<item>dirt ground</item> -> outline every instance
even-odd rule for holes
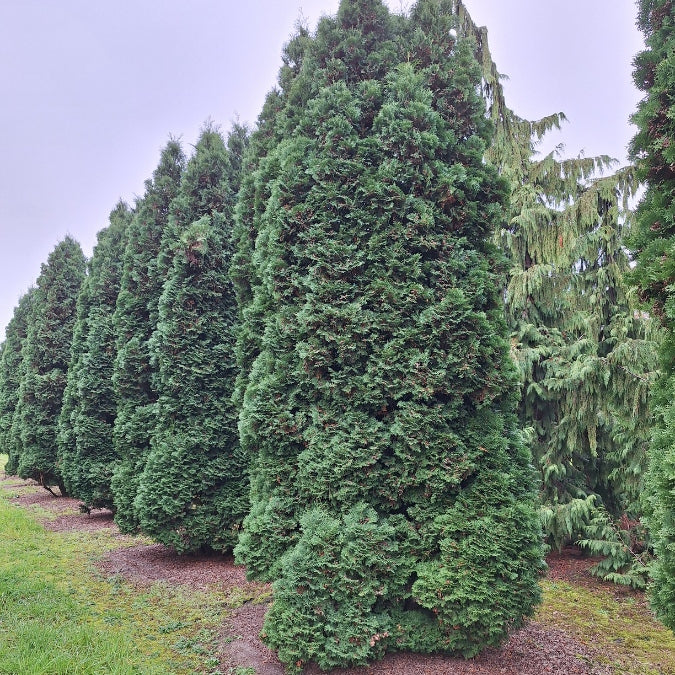
[[[572,675],[608,675],[614,671],[609,667],[600,665],[592,649],[561,630],[530,621],[525,627],[513,633],[508,641],[499,649],[488,649],[473,659],[467,660],[439,655],[429,656],[407,653],[387,655],[383,660],[367,667],[333,670],[332,675],[538,675],[549,673]],[[120,575],[133,583],[144,585],[159,581],[183,585],[197,589],[239,587],[255,592],[262,590],[263,585],[246,582],[244,567],[235,565],[231,557],[215,556],[179,556],[162,545],[152,544],[122,548],[111,552],[100,563],[101,571],[111,575]],[[257,675],[282,675],[284,671],[275,654],[264,645],[259,637],[267,605],[248,603],[233,612],[221,630],[221,673],[236,672],[236,668],[254,668]],[[106,510],[96,510],[89,514],[80,512],[78,500],[55,497],[43,490],[36,491],[29,483],[13,478],[6,478],[0,482],[3,489],[12,493],[11,501],[20,505],[36,507],[46,528],[55,531],[101,530],[108,527],[113,535],[118,532],[111,513]],[[598,583],[588,572],[594,561],[583,556],[576,548],[549,555],[549,577],[591,586]],[[314,665],[305,670],[306,675],[318,675],[321,671]]]

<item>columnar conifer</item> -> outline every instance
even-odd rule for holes
[[[248,505],[248,465],[239,445],[236,408],[231,400],[237,371],[234,356],[234,333],[237,309],[231,282],[228,277],[232,247],[232,213],[238,188],[242,156],[246,142],[246,130],[238,125],[229,136],[227,148],[220,133],[210,125],[203,130],[182,178],[179,192],[171,207],[170,225],[165,235],[160,256],[169,262],[168,274],[159,303],[159,321],[152,341],[153,357],[157,365],[157,422],[145,468],[141,476],[135,507],[143,531],[181,552],[208,548],[223,551],[233,548]]]
[[[28,325],[31,315],[31,305],[35,289],[31,289],[22,296],[6,329],[6,338],[2,345],[2,350],[0,358],[0,450],[8,455],[8,460],[5,466],[5,472],[10,475],[15,475],[18,468],[18,453],[20,448],[14,443],[12,432],[12,426],[18,401],[19,389],[23,373],[22,356],[22,347],[27,333]]]
[[[110,484],[116,457],[114,451],[112,435],[116,409],[112,380],[116,340],[112,321],[121,282],[122,262],[126,239],[126,233],[132,214],[128,206],[121,201],[111,212],[109,226],[100,232],[89,266],[89,272],[78,299],[78,315],[66,390],[59,426],[59,458],[65,484],[70,494],[82,500],[88,508],[114,508]]]
[[[675,216],[675,61],[675,4],[670,0],[639,0],[638,5],[638,24],[646,37],[646,49],[636,57],[634,75],[636,85],[646,93],[633,118],[639,128],[631,148],[640,176],[646,183],[646,191],[638,207],[636,232],[631,243],[639,256],[634,278],[642,296],[650,305],[650,311],[658,317],[666,329],[666,337],[661,353],[663,376],[655,390],[657,425],[650,450],[649,489],[649,522],[657,560],[653,567],[652,604],[658,616],[675,631],[675,403]]]
[[[241,416],[242,441],[252,456],[252,506],[237,553],[255,577],[275,580],[275,601],[265,621],[264,635],[291,670],[314,658],[322,668],[365,662],[389,650],[454,651],[469,655],[500,641],[532,611],[538,599],[537,576],[541,566],[541,544],[531,469],[515,417],[517,374],[509,357],[499,288],[501,257],[490,239],[505,202],[507,186],[482,159],[491,128],[476,90],[481,75],[469,39],[452,40],[454,2],[419,0],[409,20],[391,16],[378,0],[343,0],[336,19],[323,19],[306,53],[279,124],[295,115],[295,132],[269,152],[269,182],[258,187],[261,202],[252,261],[259,281],[251,301],[268,307],[260,349],[248,378]]]
[[[151,362],[150,341],[157,322],[159,300],[164,280],[158,269],[158,257],[161,243],[168,220],[170,204],[177,194],[185,159],[179,143],[172,139],[162,151],[160,162],[151,179],[146,182],[146,192],[136,205],[134,217],[128,229],[120,291],[117,299],[113,322],[117,338],[117,353],[113,371],[113,383],[117,404],[117,412],[113,432],[113,440],[117,461],[111,483],[116,511],[116,521],[123,532],[134,532],[138,527],[138,519],[135,512],[134,503],[156,422],[156,409],[155,370]]]
[[[252,364],[261,350],[264,317],[267,312],[268,296],[260,291],[262,282],[258,275],[257,267],[254,261],[256,240],[261,220],[264,216],[270,186],[278,169],[278,162],[273,150],[294,127],[294,119],[303,108],[298,104],[295,114],[287,112],[289,98],[293,92],[296,97],[305,97],[308,84],[304,77],[301,86],[293,86],[300,72],[303,58],[310,39],[307,28],[299,27],[298,32],[285,47],[278,88],[269,92],[257,122],[257,128],[251,135],[247,150],[243,155],[241,185],[235,211],[233,237],[235,244],[230,271],[239,312],[235,353],[239,370],[235,386],[234,399],[240,409]]]
[[[24,364],[15,418],[20,445],[17,472],[20,477],[33,479],[48,489],[56,485],[62,494],[66,493],[57,460],[56,437],[71,350],[78,294],[85,275],[86,261],[79,244],[69,236],[57,245],[43,265],[37,281],[27,333],[22,349]]]

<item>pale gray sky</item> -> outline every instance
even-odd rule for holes
[[[226,131],[234,119],[254,124],[267,91],[274,86],[282,47],[300,16],[313,28],[320,14],[336,12],[337,0],[47,0],[0,0],[0,340],[19,297],[36,279],[50,251],[67,233],[77,239],[90,256],[98,231],[107,225],[109,212],[120,197],[132,204],[154,169],[169,135],[182,137],[187,154],[205,120],[210,117]],[[491,49],[500,70],[511,78],[505,84],[509,105],[523,117],[535,118],[563,110],[571,122],[551,142],[564,142],[569,155],[611,154],[624,162],[626,146],[635,131],[627,122],[640,96],[631,82],[631,60],[643,43],[635,25],[634,0],[464,0],[476,23],[488,26]],[[411,4],[406,0],[388,0],[393,10]]]

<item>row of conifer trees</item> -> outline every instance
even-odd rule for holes
[[[631,299],[623,278],[629,262],[621,239],[629,217],[621,204],[634,188],[630,169],[589,181],[609,159],[563,160],[555,153],[536,159],[537,142],[562,116],[527,123],[507,108],[485,38],[458,0],[419,0],[406,17],[391,14],[379,0],[343,0],[336,18],[323,18],[314,34],[302,27],[285,48],[278,88],[269,94],[253,134],[236,124],[225,139],[213,125],[206,125],[189,160],[172,139],[134,208],[118,203],[88,262],[70,237],[57,246],[11,320],[0,353],[0,448],[10,453],[6,470],[81,499],[86,508],[112,508],[122,532],[142,531],[182,552],[233,549],[252,577],[274,582],[275,600],[264,625],[265,638],[291,670],[315,659],[323,668],[366,662],[389,650],[456,651],[468,655],[497,642],[533,612],[539,597],[537,578],[542,568],[541,514],[550,543],[560,545],[585,534],[588,547],[613,547],[609,573],[627,584],[646,576],[635,565],[638,536],[616,523],[639,523],[649,425],[648,391],[656,370],[654,329]],[[522,428],[530,427],[532,458]]]

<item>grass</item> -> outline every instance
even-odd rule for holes
[[[241,593],[202,592],[158,583],[146,588],[134,586],[118,576],[106,577],[98,572],[94,564],[107,550],[140,543],[137,538],[111,536],[109,531],[61,533],[47,531],[35,520],[40,514],[14,506],[0,494],[0,673],[8,675],[171,675],[218,672],[217,642],[219,629],[228,611],[242,602]]]
[[[220,628],[229,611],[245,602],[261,600],[248,589],[236,587],[225,590],[200,591],[161,583],[139,588],[119,576],[105,576],[98,571],[94,563],[112,549],[149,542],[143,538],[112,535],[110,530],[63,532],[47,532],[37,521],[49,517],[50,512],[39,507],[15,508],[7,498],[36,488],[14,487],[0,491],[0,675],[193,675],[199,673],[238,675],[254,675],[256,669],[245,666],[231,667],[220,665],[217,650]],[[675,675],[675,636],[655,620],[641,594],[624,591],[610,584],[592,583],[581,585],[547,579],[544,585],[544,601],[535,619],[541,624],[562,630],[593,649],[598,662],[611,666],[614,672],[631,675]],[[5,462],[0,454],[0,473]]]

